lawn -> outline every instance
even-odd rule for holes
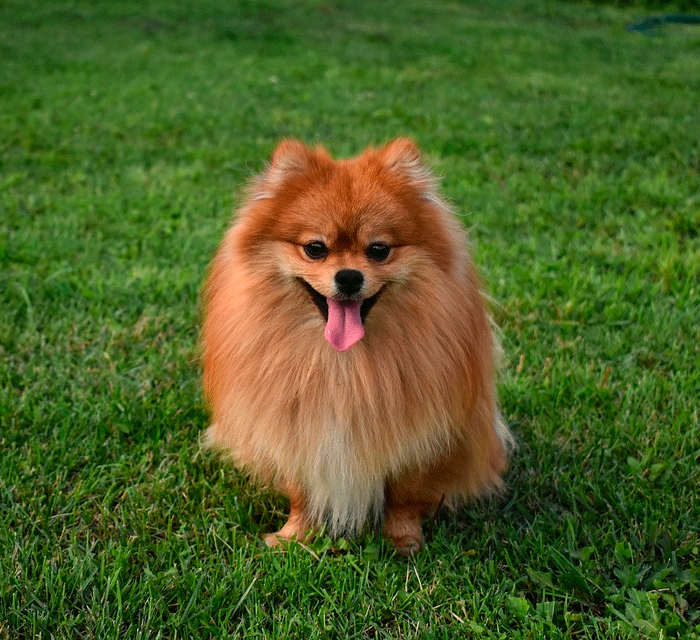
[[[0,8],[0,639],[45,638],[700,638],[700,26],[664,25],[654,35],[626,32],[625,23],[646,17],[641,11],[519,0],[481,2],[422,0],[387,2],[256,0],[233,2],[7,0]],[[320,536],[310,545],[267,551],[258,536],[284,522],[285,500],[258,488],[198,444],[208,418],[200,387],[198,295],[210,260],[249,176],[261,169],[278,139],[289,135],[324,144],[339,157],[399,135],[413,136],[467,225],[505,349],[499,384],[502,408],[518,439],[504,494],[427,523],[429,543],[416,558],[405,562],[373,531],[352,542]]]

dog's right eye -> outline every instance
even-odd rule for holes
[[[324,258],[328,255],[328,250],[325,244],[319,241],[315,241],[308,244],[304,245],[304,250],[307,256],[312,259],[317,260]]]

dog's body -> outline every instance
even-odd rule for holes
[[[290,497],[290,519],[279,532],[265,536],[268,544],[297,536],[326,521],[334,535],[357,533],[366,522],[384,517],[384,529],[401,553],[411,553],[422,545],[420,518],[442,504],[488,492],[499,485],[510,435],[497,411],[494,387],[494,343],[478,280],[467,251],[466,234],[436,191],[435,183],[411,141],[399,139],[379,150],[370,149],[355,159],[334,162],[324,149],[310,149],[296,141],[285,141],[277,147],[268,170],[259,177],[216,254],[206,289],[206,316],[203,333],[205,389],[214,413],[208,442],[230,452],[237,463]]]

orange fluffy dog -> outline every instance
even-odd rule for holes
[[[467,250],[466,234],[436,190],[436,182],[411,140],[398,139],[378,150],[370,149],[350,160],[334,161],[325,150],[289,140],[277,146],[268,169],[257,178],[215,257],[206,288],[206,316],[203,332],[205,390],[212,407],[213,423],[207,433],[209,443],[226,451],[244,468],[290,497],[290,516],[280,531],[264,536],[270,547],[282,539],[304,539],[310,530],[326,522],[333,535],[354,535],[368,522],[383,520],[384,531],[400,553],[413,554],[422,545],[421,518],[441,505],[489,492],[500,485],[510,435],[497,410],[494,386],[494,343],[479,284]]]

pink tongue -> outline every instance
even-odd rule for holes
[[[328,311],[328,319],[324,334],[327,341],[338,351],[345,351],[351,347],[365,335],[360,313],[361,301],[338,301],[327,297]]]

